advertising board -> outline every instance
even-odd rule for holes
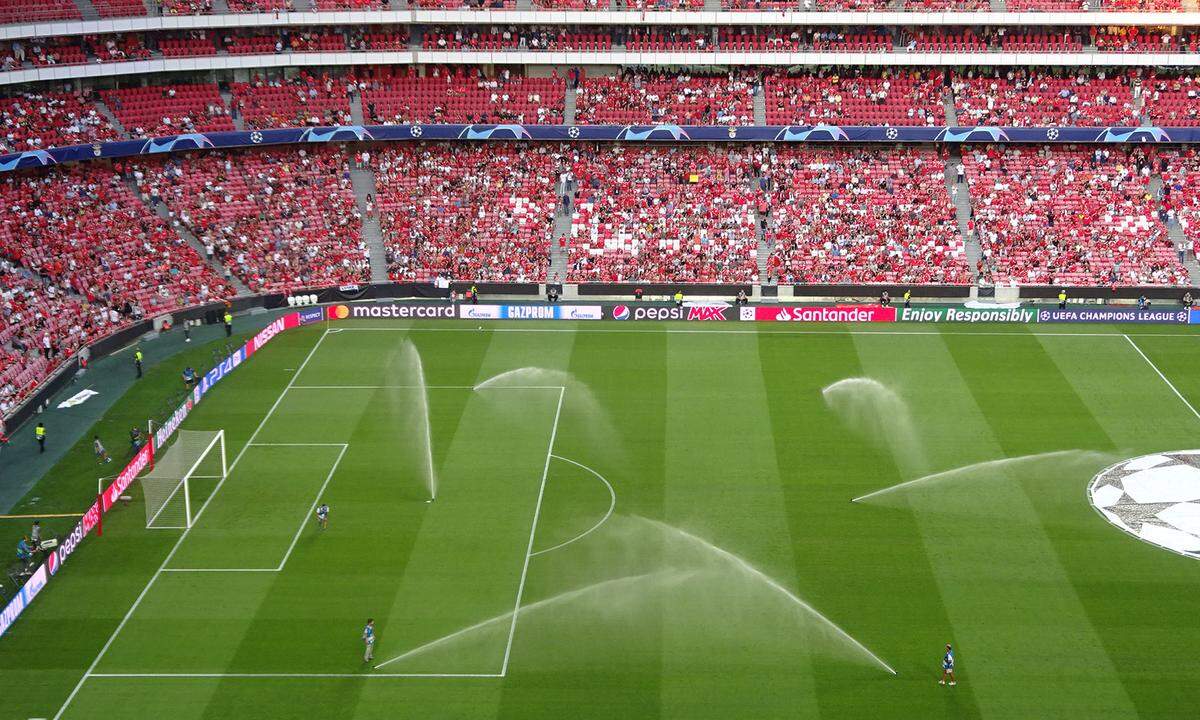
[[[1134,308],[1079,308],[1055,309],[1038,310],[1038,322],[1101,323],[1127,323],[1160,324],[1187,323],[1189,319],[1189,311],[1181,309],[1145,310]]]
[[[837,306],[781,306],[777,307],[743,306],[740,311],[740,317],[742,321],[793,322],[838,322],[842,323],[881,322],[894,322],[897,316],[896,307],[874,305],[839,305]]]
[[[629,320],[642,321],[723,321],[732,319],[733,309],[727,305],[686,305],[682,307],[649,305],[634,305],[618,304],[605,309],[604,318],[621,321]]]
[[[898,320],[902,322],[924,322],[928,323],[955,322],[975,323],[979,322],[998,323],[1031,323],[1037,321],[1037,311],[1029,308],[979,308],[957,307],[932,307],[928,308],[899,308]]]

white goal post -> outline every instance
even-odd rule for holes
[[[223,479],[227,473],[226,452],[224,431],[199,431],[179,430],[173,444],[163,453],[156,458],[154,468],[140,479],[145,499],[146,527],[153,529],[183,529],[191,527],[195,517],[191,495],[192,481],[196,479]]]

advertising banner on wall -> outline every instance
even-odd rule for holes
[[[694,304],[681,307],[649,305],[636,305],[616,304],[606,309],[604,318],[621,321],[630,320],[667,321],[723,321],[735,319],[736,310],[728,305],[712,305]]]
[[[935,308],[899,308],[898,313],[898,320],[902,322],[958,322],[975,323],[979,322],[998,323],[1031,323],[1037,321],[1037,311],[1029,308],[979,308],[957,307],[937,307]]]
[[[327,308],[327,318],[331,320],[380,318],[387,319],[452,319],[458,317],[457,309],[453,304],[447,303],[436,304],[428,302],[412,303],[382,301],[370,303],[333,305]]]
[[[1132,323],[1155,324],[1187,323],[1189,319],[1189,311],[1180,309],[1162,310],[1127,308],[1085,308],[1060,310],[1060,308],[1038,310],[1038,322],[1099,323]]]
[[[787,306],[769,307],[757,306],[753,307],[743,306],[740,310],[740,318],[744,321],[789,322],[829,322],[850,323],[873,322],[894,322],[897,317],[896,308],[876,305],[865,305],[843,306]]]
[[[599,320],[603,318],[603,312],[600,305],[522,305],[463,304],[458,307],[460,319],[510,319],[533,320]]]

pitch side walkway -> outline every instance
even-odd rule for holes
[[[51,399],[48,409],[19,428],[9,428],[12,435],[9,444],[0,446],[0,513],[7,513],[132,386],[136,379],[132,361],[132,345],[94,362],[84,374]],[[223,325],[202,325],[192,331],[192,344],[185,344],[181,328],[139,343],[145,356],[144,369],[149,369],[189,348],[223,338]],[[240,316],[235,320],[234,329],[239,334],[260,329],[286,309]],[[44,422],[48,432],[47,450],[39,455],[33,436],[33,428],[38,421]],[[73,407],[58,410],[57,405],[85,389],[99,393]],[[114,458],[114,465],[120,465],[125,447],[108,447]],[[71,512],[77,508],[47,508],[45,512]]]

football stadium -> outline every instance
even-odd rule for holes
[[[929,718],[998,720],[1196,717],[1200,688],[1200,333],[1200,6],[1193,0],[0,0],[0,544],[0,720],[211,720]]]

